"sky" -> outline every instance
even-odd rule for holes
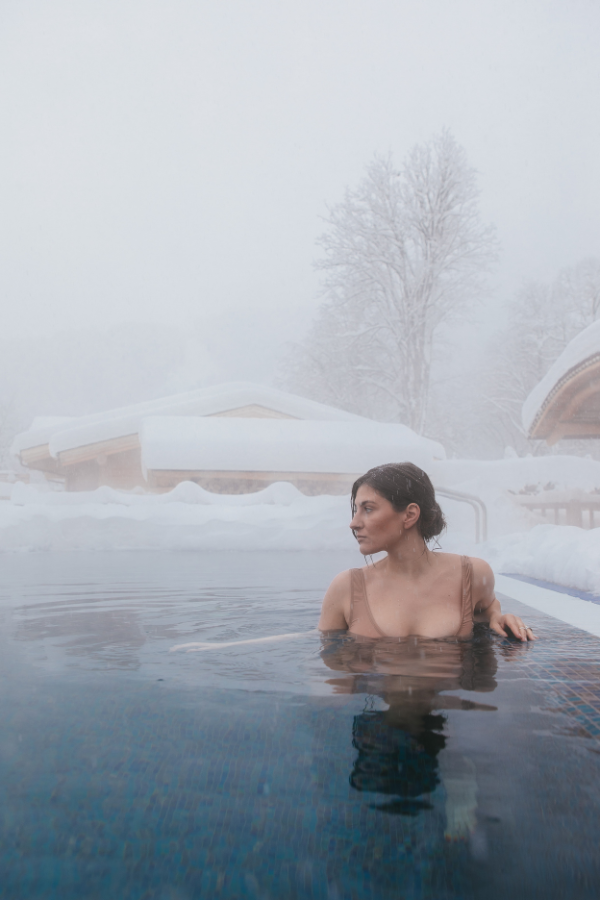
[[[165,0],[24,0],[0,5],[0,290],[3,338],[50,336],[66,329],[103,329],[122,322],[147,322],[179,327],[208,338],[231,363],[231,373],[268,381],[287,341],[302,336],[319,304],[319,280],[313,266],[326,208],[340,200],[346,187],[357,184],[373,155],[390,153],[399,162],[415,143],[426,141],[447,126],[479,172],[483,220],[497,225],[501,249],[487,312],[490,324],[500,320],[499,305],[527,280],[551,280],[560,268],[600,252],[600,5],[594,0]]]

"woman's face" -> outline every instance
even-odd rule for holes
[[[356,511],[350,525],[359,544],[360,551],[364,556],[391,549],[401,541],[407,529],[414,525],[418,519],[420,511],[417,504],[411,504],[402,512],[398,512],[387,499],[382,496],[373,488],[365,484],[359,488],[356,497]]]

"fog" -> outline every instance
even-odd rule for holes
[[[598,871],[598,770],[600,590],[600,1],[591,0],[6,0],[0,3],[0,660],[0,895],[19,900],[250,898],[592,898]]]
[[[327,207],[339,202],[377,153],[400,163],[413,146],[448,128],[478,173],[481,219],[497,227],[499,258],[469,319],[452,332],[447,365],[459,347],[474,353],[506,323],[506,304],[526,281],[551,282],[561,269],[600,252],[600,134],[597,117],[599,8],[594,2],[509,2],[414,0],[268,2],[143,2],[105,0],[101,5],[73,2],[4,4],[0,10],[1,209],[2,401],[11,405],[12,429],[27,427],[32,415],[78,414],[233,378],[275,383],[289,344],[307,332],[320,304],[320,277],[313,265]]]

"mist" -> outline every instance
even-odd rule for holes
[[[236,378],[275,384],[289,344],[308,332],[321,302],[321,279],[314,267],[324,216],[362,176],[373,156],[390,154],[398,164],[414,145],[447,127],[477,170],[482,218],[496,226],[500,245],[498,262],[471,320],[453,332],[450,343],[476,351],[506,323],[506,304],[527,281],[551,282],[560,269],[597,253],[600,222],[599,134],[594,113],[600,63],[596,51],[600,12],[594,4],[456,2],[345,2],[107,3],[97,6],[74,3],[5,5],[0,13],[0,99],[4,136],[1,153],[3,353],[3,401],[16,403],[19,428],[33,415],[72,415]],[[148,380],[143,335],[159,351],[156,369]],[[107,389],[106,380],[120,382],[122,391]],[[111,374],[101,366],[110,356]]]
[[[0,893],[7,898],[161,900],[477,898],[599,897],[600,695],[598,644],[600,629],[600,4],[589,0],[23,0],[0,3],[0,564],[0,804]]]

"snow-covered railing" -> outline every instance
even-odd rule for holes
[[[450,489],[435,487],[436,495],[460,502],[468,503],[474,509],[475,517],[475,542],[487,541],[487,509],[485,504],[479,497]]]
[[[596,523],[596,515],[600,513],[600,495],[596,493],[589,493],[576,490],[572,491],[545,491],[533,496],[518,496],[516,502],[534,512],[538,512],[546,519],[548,512],[552,513],[556,525],[563,524],[592,529],[598,527]]]

